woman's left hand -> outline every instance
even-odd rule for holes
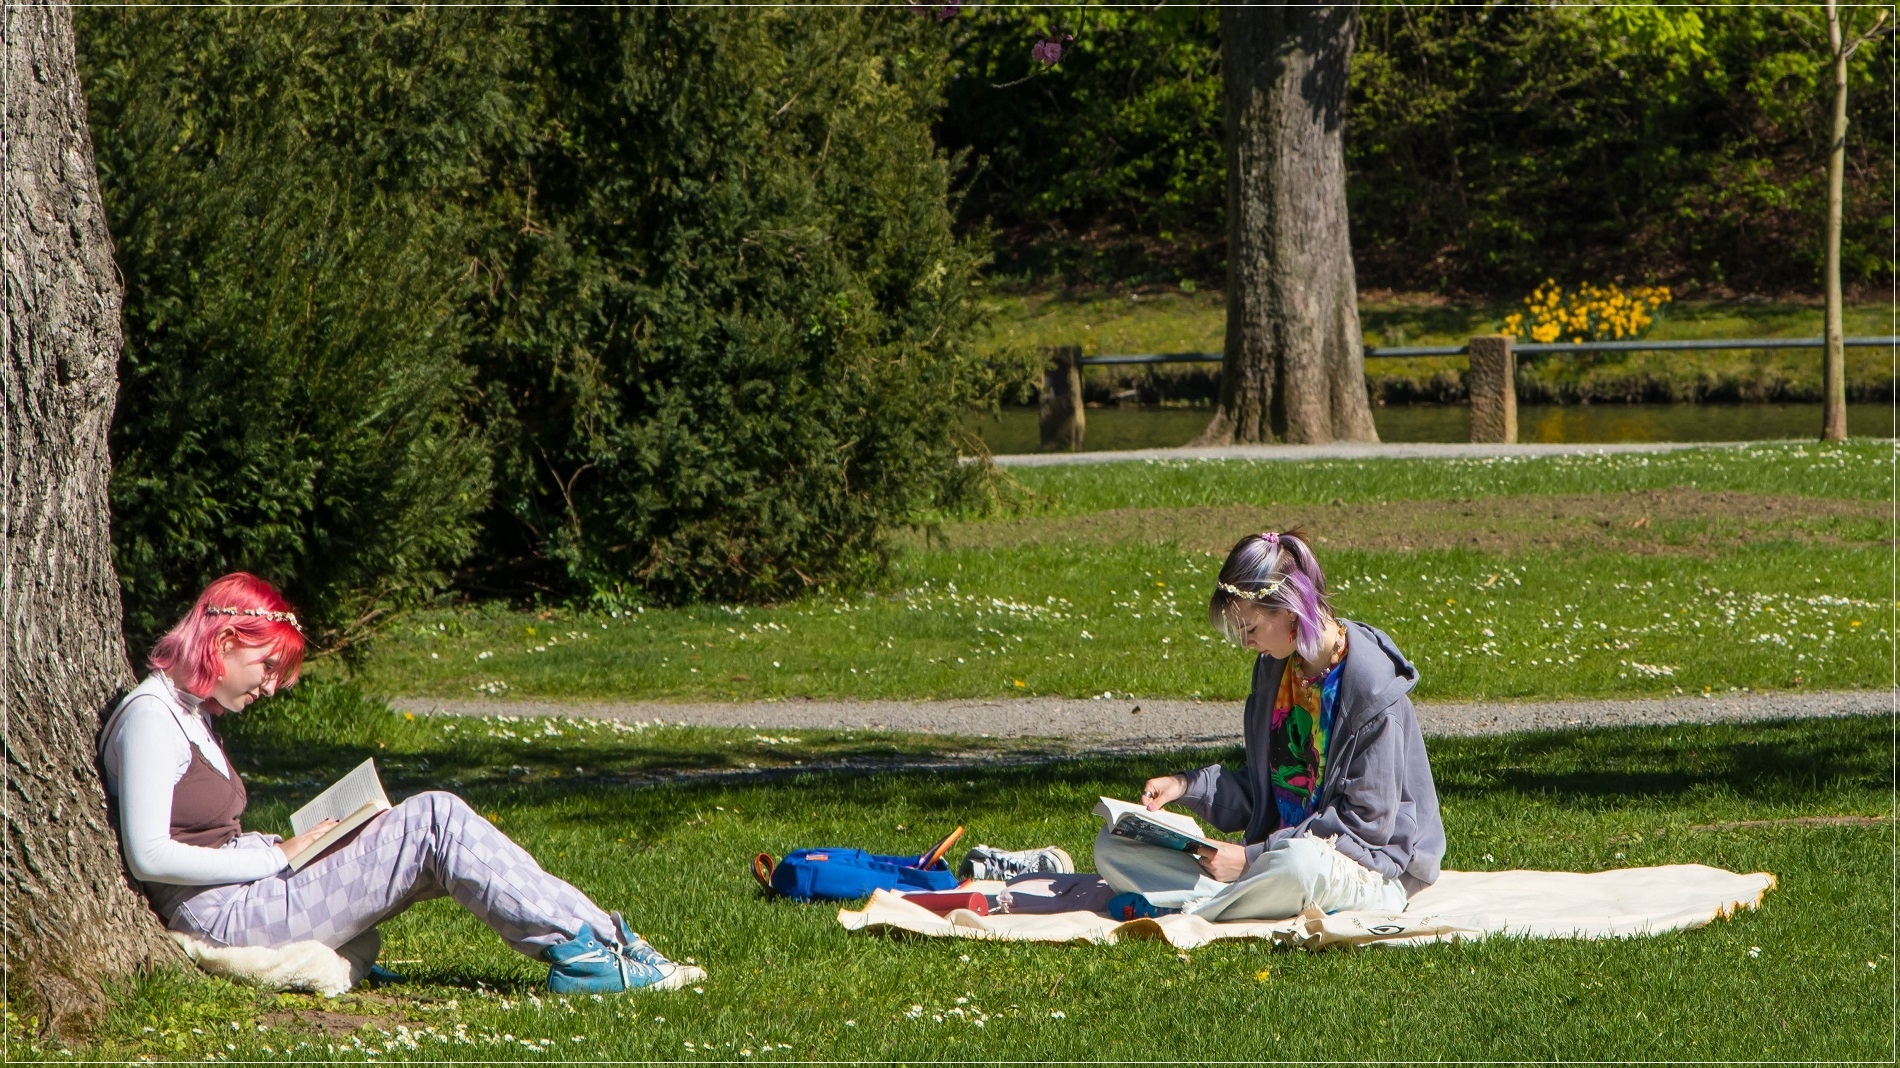
[[[1229,843],[1221,843],[1211,853],[1204,848],[1198,855],[1199,863],[1212,879],[1222,882],[1234,882],[1244,874],[1247,864],[1245,850],[1240,846]]]

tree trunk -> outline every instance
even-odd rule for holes
[[[78,82],[69,6],[0,2],[0,384],[0,530],[0,714],[5,746],[3,911],[6,997],[14,1014],[37,1016],[41,1027],[72,1034],[96,1019],[104,1004],[104,982],[175,951],[123,868],[93,752],[101,711],[130,678],[122,636],[119,588],[110,557],[107,435],[115,397],[121,302]]]
[[[1833,92],[1831,134],[1828,153],[1824,280],[1825,307],[1823,384],[1824,422],[1821,437],[1822,441],[1843,441],[1847,438],[1845,385],[1843,307],[1841,276],[1841,246],[1845,144],[1847,133],[1848,54],[1836,0],[1827,0],[1825,7],[1832,64]]]
[[[1346,204],[1343,124],[1348,75],[1357,18],[1357,6],[1303,7],[1283,3],[1223,7],[1221,23],[1226,104],[1228,187],[1227,335],[1218,408],[1198,444],[1377,441],[1366,390]]]

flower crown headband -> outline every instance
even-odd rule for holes
[[[1245,590],[1225,582],[1217,582],[1217,588],[1223,592],[1250,601],[1263,601],[1278,593],[1288,582],[1290,576],[1283,574],[1258,590]]]
[[[301,636],[304,632],[295,613],[287,611],[278,611],[255,608],[242,609],[231,607],[207,606],[204,611],[209,615],[253,616],[275,622],[290,624]]]

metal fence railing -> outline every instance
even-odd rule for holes
[[[1749,339],[1711,339],[1612,341],[1571,343],[1513,343],[1512,350],[1517,356],[1532,355],[1601,352],[1731,350],[1820,349],[1826,345],[1823,338],[1753,338]],[[1198,362],[1223,362],[1222,353],[1179,352],[1167,353],[1082,356],[1075,362],[1084,366],[1156,364]],[[1469,345],[1424,346],[1366,347],[1363,354],[1367,359],[1466,355]],[[1900,337],[1847,337],[1842,342],[1847,347],[1900,347]]]

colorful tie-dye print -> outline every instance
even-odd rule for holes
[[[1317,808],[1322,792],[1327,742],[1332,732],[1332,721],[1343,658],[1317,678],[1302,677],[1292,661],[1282,673],[1281,685],[1272,710],[1270,747],[1274,801],[1283,827],[1295,826],[1306,819]]]

